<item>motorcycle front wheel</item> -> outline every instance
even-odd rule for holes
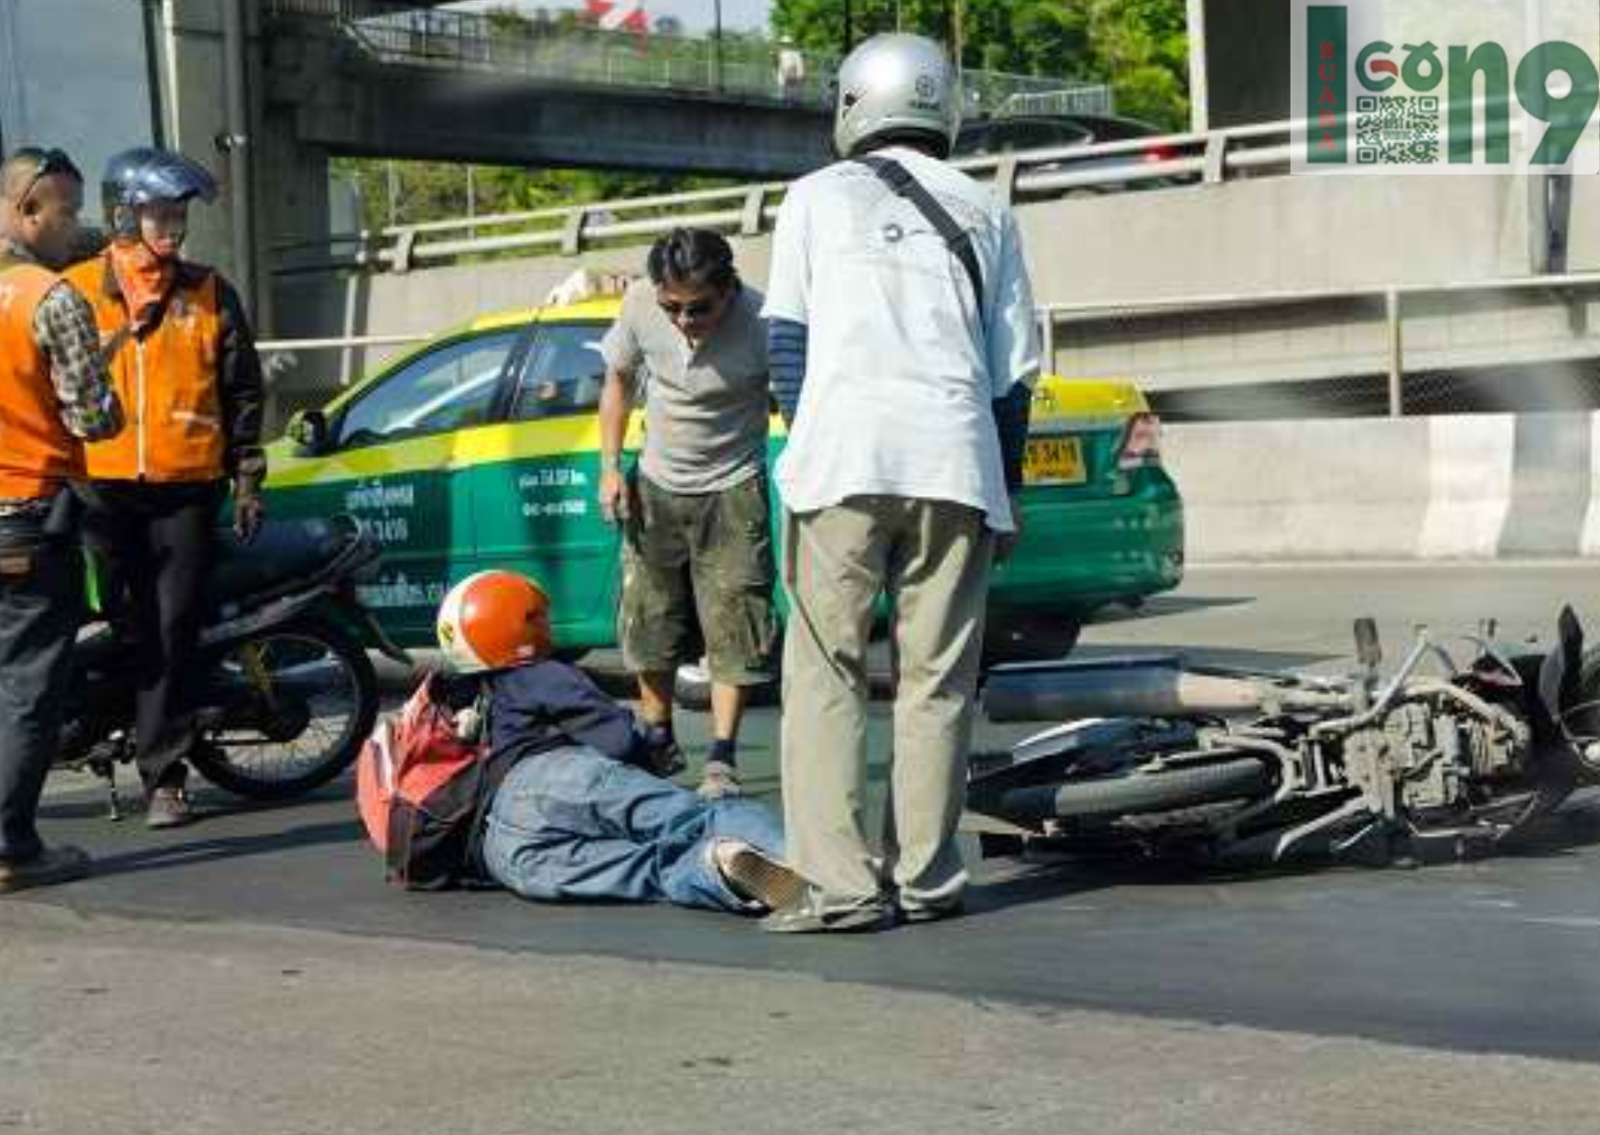
[[[194,767],[208,780],[227,791],[254,800],[280,800],[302,795],[334,779],[352,763],[375,724],[379,701],[375,671],[365,648],[347,631],[327,618],[308,617],[262,632],[215,655],[209,666],[206,739],[194,755]]]

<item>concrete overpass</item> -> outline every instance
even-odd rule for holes
[[[774,73],[764,68],[758,80],[735,69],[736,57],[697,84],[682,68],[706,48],[691,44],[678,54],[679,74],[657,74],[628,55],[638,50],[632,37],[506,36],[484,17],[370,0],[167,0],[147,7],[157,111],[154,137],[211,163],[227,190],[221,207],[200,218],[191,241],[202,254],[230,269],[254,299],[260,323],[274,325],[263,251],[268,244],[314,241],[328,237],[330,158],[338,153],[544,166],[581,166],[696,171],[763,177],[793,175],[824,160],[821,100],[773,90]]]
[[[192,243],[205,255],[231,269],[255,302],[259,323],[274,326],[263,251],[268,244],[316,242],[328,238],[330,156],[361,155],[529,166],[622,168],[766,178],[795,176],[826,161],[826,89],[834,61],[813,56],[802,81],[780,86],[770,46],[761,41],[717,41],[599,31],[572,25],[448,11],[406,0],[146,0],[156,112],[155,137],[219,167],[227,192],[221,208],[199,222]],[[1012,98],[1079,98],[1103,104],[1105,89],[1025,77],[973,73],[974,108],[1000,110]]]
[[[329,12],[324,0],[275,0],[264,10],[265,125],[289,133],[304,146],[345,154],[501,164],[700,172],[757,178],[798,176],[826,159],[826,115],[820,75],[786,93],[778,91],[766,48],[738,44],[718,53],[709,41],[675,39],[657,44],[636,36],[567,26],[542,31],[536,23],[507,25],[476,13],[399,11],[354,18]]]

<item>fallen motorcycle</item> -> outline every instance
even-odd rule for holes
[[[1477,855],[1504,845],[1580,787],[1600,784],[1600,650],[1584,652],[1582,626],[1569,606],[1560,613],[1556,646],[1549,652],[1497,644],[1490,625],[1466,638],[1472,658],[1459,666],[1448,648],[1423,628],[1394,674],[1384,678],[1376,627],[1367,618],[1356,622],[1357,669],[1347,676],[1330,676],[1186,665],[1176,656],[1014,665],[993,670],[984,684],[984,710],[993,721],[1065,720],[1003,753],[974,756],[966,803],[988,854],[1014,853],[1039,843],[1068,848],[1133,848],[1154,854],[1179,853],[1217,862],[1271,863],[1306,854],[1383,861],[1399,854]]]
[[[356,596],[356,584],[375,577],[380,548],[352,518],[266,522],[252,544],[242,547],[229,532],[220,536],[221,552],[212,579],[210,606],[200,642],[204,673],[196,710],[203,740],[191,759],[197,771],[218,787],[253,800],[278,800],[302,795],[332,779],[349,766],[374,725],[380,698],[368,646],[404,662],[410,660],[386,637]],[[139,675],[135,655],[108,622],[86,625],[74,649],[69,699],[56,765],[93,770],[108,782],[112,818],[120,814],[115,784],[115,766],[133,760],[134,697]]]

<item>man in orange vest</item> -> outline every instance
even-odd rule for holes
[[[110,613],[139,656],[141,679],[136,698],[135,756],[148,796],[147,825],[173,827],[193,818],[184,789],[187,758],[200,739],[192,708],[199,671],[197,651],[214,548],[217,511],[232,485],[235,533],[244,543],[252,539],[263,517],[259,491],[266,464],[259,442],[264,387],[253,339],[239,294],[216,271],[180,258],[192,199],[213,200],[217,185],[205,169],[179,153],[141,147],[116,155],[109,161],[101,189],[111,241],[103,254],[73,267],[67,275],[92,304],[117,391],[128,411],[129,426],[118,438],[86,447],[86,538],[105,566]]]
[[[89,870],[89,856],[68,845],[45,847],[35,827],[38,805],[59,732],[71,646],[82,615],[82,571],[69,511],[55,506],[69,501],[67,482],[82,472],[82,440],[109,437],[122,427],[121,410],[101,360],[93,312],[85,300],[50,269],[67,261],[80,235],[78,216],[83,200],[81,175],[63,151],[21,148],[0,165],[0,722],[0,893],[82,877]]]

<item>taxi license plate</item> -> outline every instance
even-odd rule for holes
[[[1033,438],[1027,442],[1024,457],[1024,479],[1026,484],[1080,484],[1087,480],[1080,439],[1076,437]]]

